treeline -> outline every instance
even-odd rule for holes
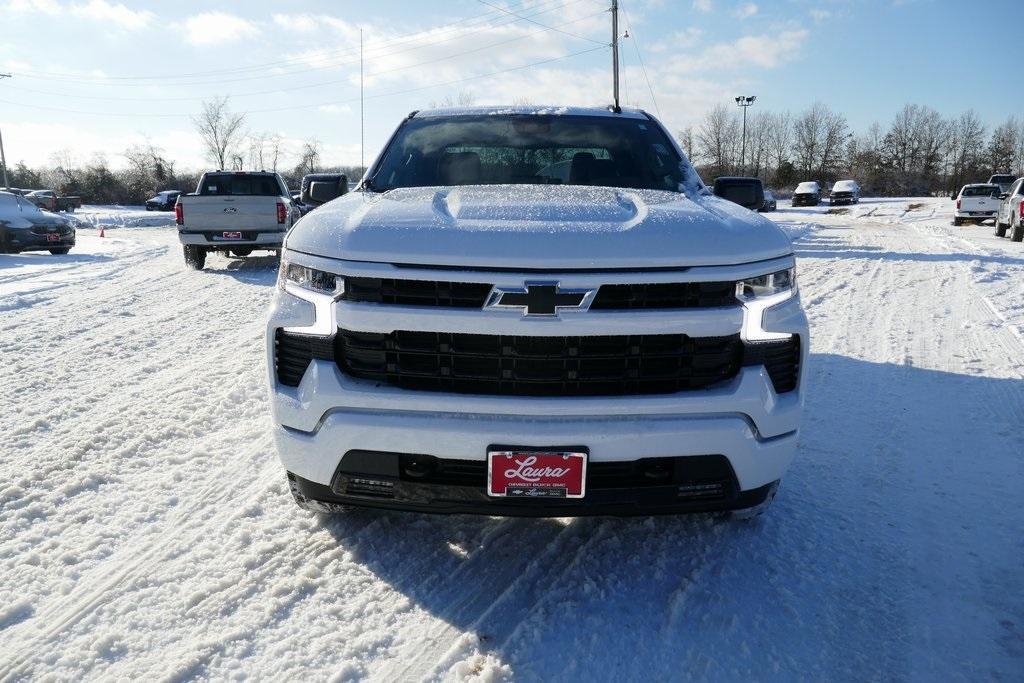
[[[989,131],[972,110],[948,119],[929,107],[911,104],[904,107],[886,128],[876,122],[861,134],[854,134],[844,116],[820,102],[804,111],[795,114],[788,112],[748,111],[745,156],[743,150],[742,119],[736,107],[718,106],[709,111],[700,124],[678,132],[680,143],[707,182],[719,175],[756,175],[770,187],[786,192],[805,179],[827,183],[846,178],[857,179],[865,193],[882,196],[946,194],[959,189],[964,183],[983,182],[994,173],[1024,174],[1024,122],[1012,117]]]
[[[97,156],[85,163],[76,163],[68,151],[55,154],[47,167],[31,168],[20,162],[8,169],[10,187],[29,189],[52,189],[62,194],[80,196],[88,204],[110,204],[139,205],[159,191],[172,189],[193,192],[203,171],[192,169],[181,170],[158,148],[152,145],[129,147],[121,156],[125,163],[113,167],[105,156]],[[356,180],[362,176],[361,168],[350,166],[324,166],[318,156],[300,155],[298,163],[287,168],[275,168],[273,163],[262,164],[258,162],[236,166],[254,170],[276,170],[281,173],[289,188],[299,191],[302,176],[311,172],[335,172],[347,174],[350,179]]]

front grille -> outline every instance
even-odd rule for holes
[[[533,337],[399,331],[388,334],[339,331],[335,348],[338,367],[348,375],[407,389],[475,394],[541,396],[581,396],[658,394],[703,388],[736,375],[743,360],[743,346],[738,336],[695,338],[684,335],[635,335],[579,337]]]
[[[45,235],[49,233],[57,233],[61,231],[58,228],[54,227],[38,226],[34,226],[30,229],[32,233],[38,235]]]
[[[735,477],[727,458],[721,455],[646,458],[629,461],[589,462],[587,466],[587,490],[623,488],[639,488],[674,485],[680,486],[680,497],[708,499],[723,497],[734,489]],[[425,455],[378,453],[378,460],[397,457],[399,476],[402,481],[432,485],[486,487],[486,462],[482,460],[468,460],[448,459]]]
[[[735,282],[690,282],[684,283],[634,284],[602,285],[590,309],[595,310],[658,309],[699,308],[730,306],[739,306]]]
[[[330,359],[334,357],[333,338],[291,334],[279,328],[275,334],[275,370],[279,383],[288,386],[298,386],[308,366],[313,358]]]
[[[749,366],[763,365],[766,369],[773,384],[775,391],[780,394],[794,390],[798,384],[800,359],[800,337],[795,335],[788,339],[777,341],[745,344],[744,365]]]
[[[376,303],[399,305],[471,308],[482,308],[493,285],[485,283],[473,283],[393,279],[363,278],[346,277],[345,282],[345,292],[341,298],[346,301]]]
[[[422,280],[346,277],[342,300],[351,302],[414,306],[483,308],[493,285],[489,283],[478,283]],[[735,296],[735,282],[684,282],[678,283],[632,284],[601,285],[591,306],[592,310],[672,309],[702,308],[740,305]]]

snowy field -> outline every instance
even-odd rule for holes
[[[264,376],[263,317],[276,273],[272,259],[211,257],[204,273],[185,270],[170,215],[90,206],[75,214],[86,225],[163,227],[79,231],[79,246],[68,256],[0,256],[0,681],[36,678],[111,680],[263,679],[326,680],[516,679],[523,680],[1023,680],[1024,668],[1024,245],[993,237],[991,225],[953,228],[949,199],[869,200],[838,214],[825,207],[782,210],[772,216],[796,239],[800,283],[813,334],[802,448],[771,512],[756,522],[741,525],[702,517],[619,519],[531,520],[360,512],[332,518],[307,514],[294,506],[272,448]]]

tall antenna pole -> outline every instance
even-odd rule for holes
[[[365,172],[365,161],[364,152],[365,148],[364,99],[364,69],[363,46],[363,29],[360,27],[360,131],[361,135],[360,156],[360,166],[361,172]]]
[[[621,111],[620,105],[619,82],[619,41],[618,18],[618,0],[612,0],[612,5],[611,9],[612,17],[612,28],[613,40],[612,44],[613,66],[613,90],[614,102],[613,109],[616,113]]]
[[[3,187],[8,189],[9,185],[7,167],[4,151],[2,137],[2,133],[0,133],[0,165],[2,165],[3,171]],[[0,79],[5,78],[10,78],[12,74],[0,73]]]

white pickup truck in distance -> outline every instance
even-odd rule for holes
[[[333,512],[356,506],[432,512],[531,516],[626,515],[713,511],[750,515],[768,504],[797,449],[809,338],[797,288],[792,242],[775,224],[747,209],[711,194],[672,137],[655,118],[640,110],[508,107],[447,109],[414,113],[405,119],[357,189],[311,212],[288,234],[267,331],[267,367],[276,445],[296,501],[308,509]]]
[[[954,226],[960,226],[967,222],[980,222],[995,218],[1001,203],[1001,189],[999,185],[991,184],[970,184],[963,187],[956,199],[956,206],[954,214]]]
[[[266,172],[217,171],[204,173],[194,194],[180,195],[175,206],[175,215],[186,264],[193,269],[203,269],[207,254],[218,251],[244,257],[256,250],[280,251],[286,233],[301,215],[280,174]]]
[[[1019,242],[1024,241],[1024,178],[1019,178],[1011,186],[1003,197],[995,219],[995,235],[1002,238],[1009,229],[1011,241]]]

